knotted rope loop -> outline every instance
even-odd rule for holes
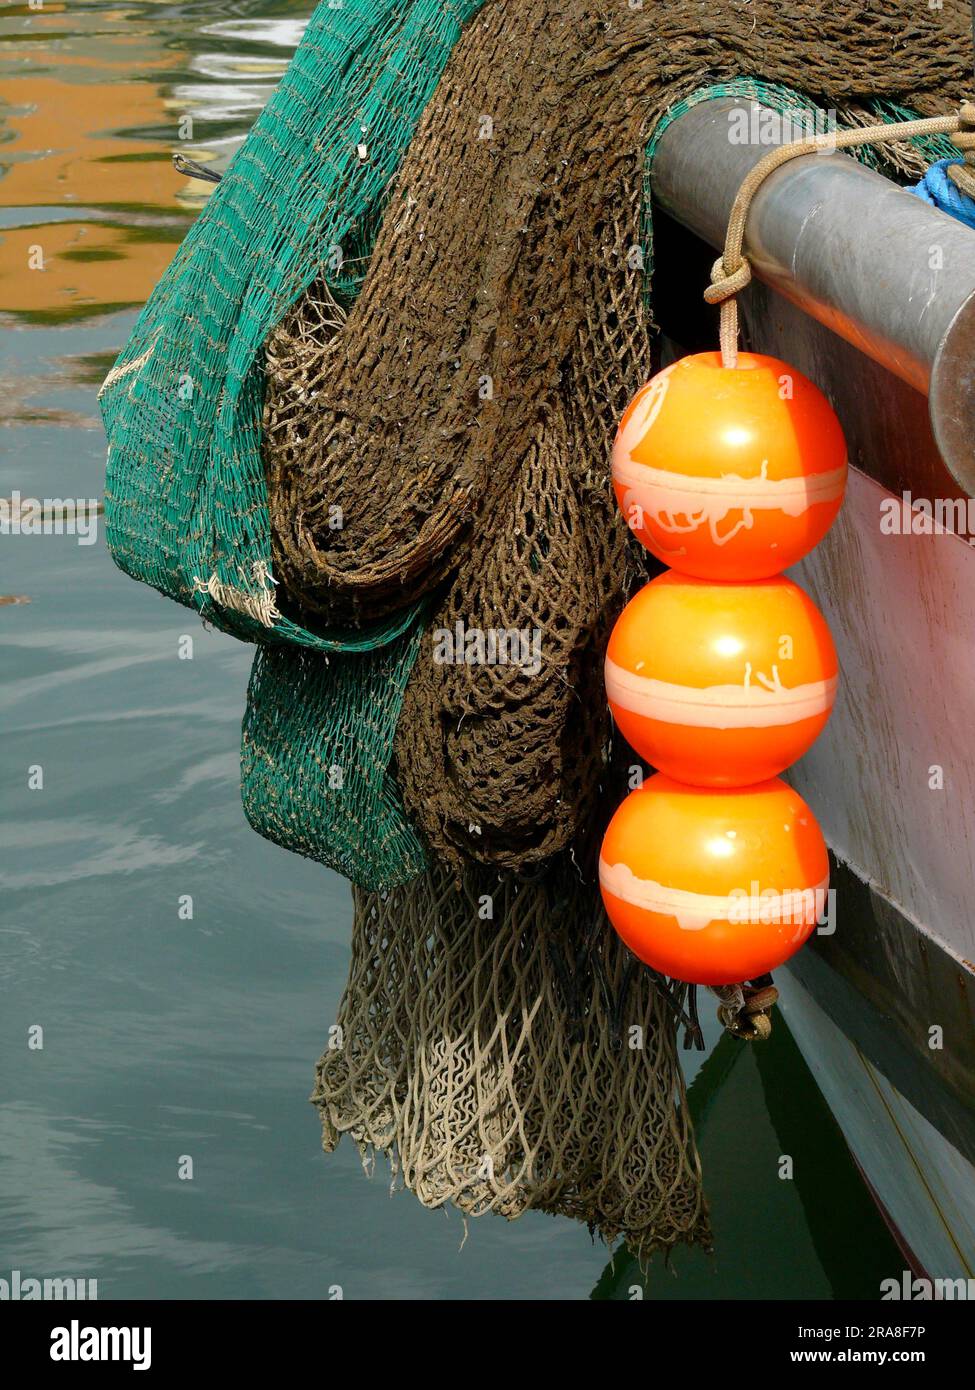
[[[754,166],[740,186],[731,209],[723,254],[712,269],[711,284],[704,292],[706,302],[721,304],[719,334],[723,366],[737,368],[739,326],[736,294],[750,281],[751,273],[743,248],[746,222],[753,198],[766,178],[778,168],[796,158],[825,150],[843,149],[868,144],[895,143],[926,135],[959,132],[967,153],[970,148],[975,156],[975,104],[964,103],[958,114],[827,132],[810,139],[806,138],[774,148]]]
[[[959,189],[969,197],[975,198],[975,103],[963,102],[959,109],[959,128],[952,138],[952,142],[964,156],[963,163],[950,165],[947,171],[948,175]]]
[[[752,278],[750,265],[747,259],[742,258],[738,267],[730,274],[726,269],[723,255],[714,262],[711,272],[711,284],[704,292],[704,298],[708,303],[719,304],[746,287]]]
[[[778,999],[778,992],[772,983],[770,974],[751,984],[714,987],[713,992],[721,1002],[716,1014],[725,1029],[734,1036],[746,1041],[765,1041],[771,1036],[772,1026],[770,1011]]]

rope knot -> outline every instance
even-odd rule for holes
[[[704,291],[704,300],[711,304],[720,304],[734,296],[747,286],[752,277],[750,265],[747,258],[741,257],[738,267],[731,273],[726,272],[724,256],[720,256],[714,263],[711,270],[711,283]]]
[[[952,136],[952,142],[963,156],[963,162],[950,165],[946,171],[951,179],[959,189],[970,197],[975,197],[975,103],[962,101],[958,113],[958,128]]]
[[[893,142],[939,133],[956,132],[956,144],[965,151],[965,162],[950,167],[949,171],[955,182],[967,192],[961,179],[970,179],[975,185],[975,103],[963,103],[955,115],[845,129],[795,141],[773,148],[754,165],[739,188],[730,211],[723,255],[712,267],[710,286],[703,292],[706,302],[721,305],[719,333],[722,363],[725,368],[737,368],[738,317],[737,294],[751,280],[751,270],[742,249],[747,218],[753,197],[766,177],[790,160],[822,150],[838,150],[873,143]]]
[[[952,136],[952,141],[962,152],[975,151],[975,103],[966,101],[961,103],[958,113],[959,128]]]
[[[772,983],[770,975],[762,978],[760,983],[719,987],[714,987],[712,992],[719,998],[718,1018],[727,1031],[734,1036],[747,1041],[764,1041],[770,1037],[772,1029],[770,1012],[778,998],[778,992]]]

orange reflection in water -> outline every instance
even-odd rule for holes
[[[158,36],[111,31],[111,25],[128,17],[123,12],[99,9],[96,15],[67,11],[55,15],[46,4],[44,13],[3,23],[6,74],[0,82],[2,123],[0,207],[26,210],[23,219],[8,214],[0,242],[0,310],[39,321],[58,321],[144,301],[170,260],[186,228],[185,179],[173,170],[171,160],[181,117],[166,94],[175,74],[185,69],[186,54]],[[170,127],[170,141],[137,132]],[[63,217],[76,204],[78,219]]]

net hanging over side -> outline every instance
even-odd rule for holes
[[[122,568],[242,639],[258,643],[241,744],[243,794],[249,820],[268,838],[338,869],[356,882],[352,972],[339,1015],[343,1044],[322,1057],[316,1092],[327,1148],[348,1132],[364,1151],[386,1151],[423,1202],[515,1216],[529,1207],[571,1215],[643,1252],[707,1235],[699,1169],[687,1122],[669,1005],[650,974],[638,968],[604,921],[582,833],[597,834],[612,777],[612,743],[599,672],[607,632],[641,568],[610,496],[609,447],[621,408],[654,367],[649,278],[647,132],[685,101],[738,91],[778,108],[790,101],[854,122],[950,108],[970,73],[967,6],[948,0],[937,11],[912,3],[745,5],[666,0],[637,9],[548,0],[347,0],[316,9],[290,68],[152,297],[101,394],[109,439],[107,511],[110,549]],[[438,659],[471,634],[526,634],[522,661]],[[861,155],[916,178],[925,155],[899,149]]]
[[[377,620],[407,598],[432,600],[427,631],[408,681],[394,746],[395,772],[410,816],[433,854],[459,868],[471,859],[522,872],[568,847],[604,793],[610,726],[598,680],[606,636],[631,585],[644,574],[611,497],[609,451],[619,414],[654,367],[646,221],[641,232],[640,187],[646,219],[652,180],[644,156],[647,132],[687,100],[737,92],[824,123],[862,124],[899,113],[905,102],[924,112],[950,108],[967,76],[967,10],[954,0],[935,12],[908,4],[840,5],[825,13],[809,0],[787,11],[761,0],[738,12],[716,2],[698,10],[667,2],[611,15],[580,0],[515,7],[496,0],[467,25],[424,112],[392,188],[361,293],[327,343],[312,327],[321,311],[312,287],[273,338],[274,372],[267,385],[265,448],[276,571],[284,586],[326,621]],[[862,157],[896,174],[917,176],[931,149],[864,150]],[[482,661],[476,642],[515,633],[533,661]],[[326,519],[337,504],[346,524],[334,531]],[[760,70],[764,81],[742,80],[742,69]],[[473,660],[457,648],[475,642]]]
[[[340,299],[358,289],[386,190],[457,38],[480,0],[348,0],[340,7],[320,4],[285,75],[153,294],[101,392],[109,449],[106,507],[109,548],[124,570],[246,640],[282,639],[323,650],[366,649],[402,630],[403,618],[350,632],[294,620],[272,574],[267,494],[260,454],[265,338],[322,268]]]
[[[279,649],[256,656],[242,751],[243,798],[249,819],[262,834],[372,886],[399,883],[421,868],[426,859],[389,773],[393,736],[422,618],[419,605],[407,603],[375,622],[333,627],[300,611],[273,572],[267,489],[261,455],[267,340],[314,279],[315,292],[302,300],[312,331],[333,333],[362,283],[386,191],[463,25],[482,0],[349,0],[315,10],[288,70],[154,292],[100,395],[110,447],[106,487],[107,542],[119,567],[242,639]]]
[[[708,1242],[709,1227],[677,1053],[673,1015],[649,972],[638,967],[614,934],[605,932],[598,890],[581,887],[572,864],[559,860],[543,882],[522,885],[484,869],[466,871],[462,886],[440,865],[389,895],[356,890],[351,971],[330,1046],[319,1063],[315,1095],[328,1152],[348,1132],[367,1162],[376,1151],[386,1154],[405,1184],[426,1206],[454,1205],[468,1216],[494,1211],[512,1220],[530,1209],[573,1217],[610,1242],[621,1234],[641,1258],[682,1241]]]

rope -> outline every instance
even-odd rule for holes
[[[957,132],[955,143],[962,139],[975,156],[975,127],[975,105],[965,103],[958,114],[889,124],[884,123],[823,134],[811,139],[801,139],[774,149],[754,166],[740,186],[731,209],[723,254],[712,266],[710,286],[703,292],[706,302],[720,305],[719,338],[723,365],[727,368],[737,368],[739,329],[737,295],[751,280],[751,267],[742,250],[746,223],[752,200],[762,183],[772,172],[793,159],[825,149],[841,149],[866,144],[893,143],[931,134]]]
[[[771,1036],[772,1026],[770,1012],[778,999],[778,992],[773,983],[771,974],[767,974],[749,984],[712,987],[712,993],[719,999],[718,1018],[726,1030],[734,1036],[745,1041],[765,1041]]]
[[[919,183],[909,190],[928,204],[971,227],[975,228],[975,200],[962,190],[953,173],[961,167],[958,160],[942,159],[930,166]]]
[[[948,176],[960,191],[969,198],[975,198],[975,104],[966,102],[961,105],[959,112],[961,127],[953,137],[953,144],[964,154],[961,163],[953,164],[947,171]]]

